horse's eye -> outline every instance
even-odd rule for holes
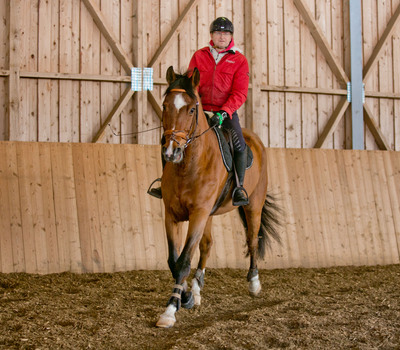
[[[191,108],[190,113],[191,114],[193,114],[195,112],[195,108],[193,108],[195,107]]]

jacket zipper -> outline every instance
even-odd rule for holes
[[[214,68],[212,79],[212,91],[211,100],[214,105],[214,97],[215,83],[214,83],[216,71],[217,65],[217,64],[215,61]],[[214,112],[213,110],[212,112]]]
[[[209,52],[214,62],[214,69],[212,79],[212,87],[211,100],[214,104],[214,90],[215,90],[214,86],[215,86],[214,84],[215,76],[217,65],[217,63],[215,59],[214,58],[214,57],[211,52]],[[212,112],[214,112],[213,110]],[[219,56],[219,53],[218,54]],[[218,56],[217,57],[218,59]]]

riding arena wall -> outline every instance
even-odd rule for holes
[[[257,132],[267,147],[348,149],[352,147],[351,104],[347,99],[347,84],[351,79],[351,61],[349,1],[281,0],[268,1],[264,0],[163,0],[157,1],[99,0],[5,1],[0,2],[0,89],[0,141],[137,143],[158,145],[161,137],[161,104],[166,86],[165,74],[171,64],[176,71],[185,71],[194,51],[209,44],[209,24],[218,16],[226,16],[233,21],[235,27],[234,40],[249,60],[250,80],[248,99],[239,112],[242,125]],[[363,0],[360,14],[363,79],[365,86],[364,121],[364,149],[400,150],[400,0]],[[153,91],[130,91],[131,67],[152,68],[154,81]]]
[[[161,174],[160,146],[151,145],[14,142],[0,142],[0,257],[0,272],[23,272],[45,274],[67,271],[78,272],[112,272],[139,269],[167,269],[167,245],[163,217],[163,202],[146,194],[150,182]],[[348,265],[398,264],[400,259],[400,152],[341,150],[292,149],[269,148],[268,153],[269,175],[269,190],[283,210],[280,230],[282,245],[273,242],[264,260],[259,263],[259,268],[318,267]],[[238,213],[234,212],[214,218],[213,231],[214,242],[208,264],[212,268],[248,268],[249,261],[245,256],[245,236]],[[192,265],[198,262],[197,252]],[[184,234],[187,223],[181,228]]]
[[[273,244],[260,268],[315,267],[343,265],[369,265],[399,263],[400,141],[400,0],[365,0],[361,1],[362,64],[365,98],[363,110],[364,150],[352,150],[352,117],[347,88],[351,77],[350,13],[348,0],[269,0],[162,0],[158,1],[100,0],[0,1],[0,107],[0,272],[50,273],[63,271],[84,272],[109,272],[136,269],[166,269],[167,254],[162,202],[146,195],[147,186],[162,173],[160,157],[161,105],[166,86],[165,75],[169,65],[184,73],[193,52],[209,43],[209,23],[218,16],[228,16],[235,25],[234,41],[249,59],[250,79],[248,99],[239,112],[241,125],[255,131],[268,149],[271,193],[275,194],[285,212],[281,226],[282,245]],[[247,268],[244,233],[237,212],[214,219],[214,243],[209,267]],[[153,68],[153,91],[131,91],[131,67]]]

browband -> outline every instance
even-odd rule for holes
[[[179,89],[177,88],[175,89],[171,89],[170,92],[185,92],[187,91],[183,89]]]

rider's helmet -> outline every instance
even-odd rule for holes
[[[219,17],[213,21],[210,26],[210,33],[212,33],[216,31],[222,31],[229,32],[233,34],[234,30],[233,24],[232,23],[228,18],[224,17]]]

